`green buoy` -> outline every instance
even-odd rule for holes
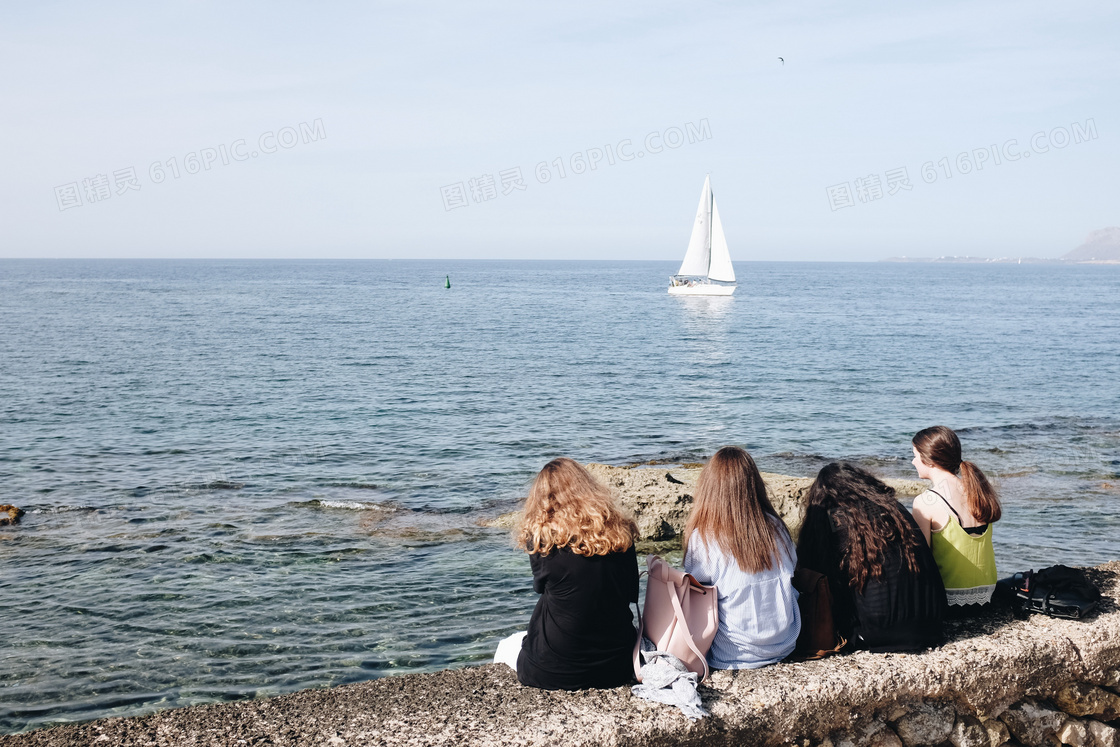
[[[450,289],[451,287],[449,276],[449,275],[446,278],[445,288]]]

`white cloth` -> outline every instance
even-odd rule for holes
[[[506,664],[516,672],[517,668],[517,660],[522,647],[522,642],[527,633],[525,631],[513,634],[501,640],[497,647],[493,663],[498,664],[502,663]]]
[[[732,555],[723,552],[719,545],[709,548],[698,532],[694,531],[689,540],[683,568],[704,585],[716,585],[718,593],[719,627],[707,657],[710,667],[717,669],[752,669],[778,662],[793,652],[801,626],[800,614],[797,602],[798,594],[791,584],[796,562],[794,547],[780,536],[778,560],[770,570],[752,574],[742,570]]]
[[[643,636],[641,644],[641,657],[645,662],[640,669],[642,683],[632,686],[632,693],[640,698],[678,707],[691,721],[709,715],[703,707],[701,699],[697,689],[699,676],[690,670],[676,657],[666,652],[657,651],[651,641]]]

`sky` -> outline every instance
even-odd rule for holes
[[[897,4],[851,2],[671,3],[289,3],[6,3],[0,13],[0,153],[0,257],[678,259],[683,256],[706,174],[711,180],[733,260],[865,261],[894,256],[1056,257],[1074,248],[1093,230],[1120,224],[1120,5],[1101,2],[965,2]]]

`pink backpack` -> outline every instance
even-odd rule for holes
[[[691,575],[673,568],[659,556],[651,555],[647,557],[648,576],[644,612],[639,614],[638,636],[633,655],[635,674],[640,683],[640,646],[643,635],[651,640],[659,651],[668,652],[682,661],[688,669],[699,675],[702,682],[710,675],[706,656],[718,629],[718,596],[716,587],[702,585]]]

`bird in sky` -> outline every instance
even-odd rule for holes
[[[784,58],[782,57],[778,57],[778,59],[784,67]]]

